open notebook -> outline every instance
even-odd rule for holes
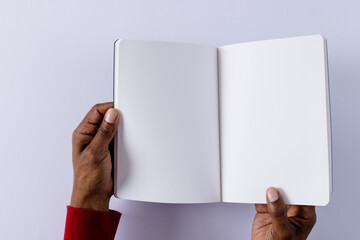
[[[119,40],[115,42],[114,74],[114,104],[121,114],[120,126],[115,141],[114,192],[116,197],[124,199],[170,203],[196,203],[219,202],[266,203],[265,188],[272,186],[279,188],[288,204],[327,205],[331,191],[331,146],[326,44],[325,39],[319,35],[308,36],[244,43],[218,47],[181,43],[129,40]]]

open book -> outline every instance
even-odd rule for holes
[[[266,203],[265,190],[271,186],[279,188],[288,204],[326,205],[329,201],[331,191],[331,146],[326,44],[325,39],[319,35],[243,43],[219,47],[182,43],[128,40],[115,41],[114,76],[114,106],[120,111],[121,119],[115,142],[114,193],[117,198],[145,201],[171,203],[196,203],[219,202]]]

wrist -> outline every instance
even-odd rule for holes
[[[89,196],[85,196],[85,195],[73,193],[71,199],[71,201],[70,206],[78,208],[93,209],[91,210],[102,211],[109,211],[109,205],[110,197]]]

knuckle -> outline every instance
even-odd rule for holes
[[[97,104],[93,105],[93,106],[90,110],[90,112],[93,116],[93,114],[97,114],[98,110],[100,106],[100,104]]]
[[[94,106],[93,104],[92,110],[95,110],[99,108],[100,104],[95,104]]]
[[[316,214],[314,214],[311,219],[311,221],[310,221],[312,225],[316,225],[315,224],[317,220],[317,218]]]
[[[72,133],[72,141],[75,143],[76,142],[78,138],[78,133],[79,135],[77,127]]]
[[[105,136],[109,134],[110,132],[111,134],[111,126],[108,125],[110,124],[105,123],[103,124],[99,127],[98,132],[100,136]]]

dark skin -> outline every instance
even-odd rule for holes
[[[102,103],[94,106],[88,113],[79,125],[74,131],[72,137],[74,180],[71,202],[72,207],[91,209],[101,211],[109,211],[109,203],[110,199],[113,194],[113,184],[111,155],[109,149],[109,145],[117,130],[120,119],[119,112],[113,108],[113,103]],[[307,238],[311,231],[316,221],[315,206],[300,206],[290,205],[286,206],[279,192],[274,188],[267,189],[267,204],[255,204],[256,213],[253,224],[251,236],[251,240],[303,240]]]
[[[112,170],[111,155],[109,149],[109,143],[113,138],[117,130],[120,116],[117,110],[113,108],[113,103],[96,104],[88,113],[73,133],[72,137],[74,180],[72,196],[70,205],[74,207],[91,209],[101,211],[108,211],[110,199],[113,193],[113,179],[111,174]]]
[[[316,222],[316,216],[315,207],[313,206],[285,205],[281,195],[276,188],[269,188],[267,191],[267,204],[255,204],[256,214],[254,218],[252,229],[251,238],[253,240],[306,240]]]

